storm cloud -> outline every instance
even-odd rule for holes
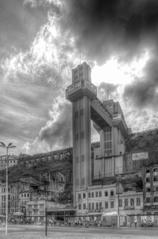
[[[47,142],[50,147],[50,148],[55,147],[59,147],[68,146],[72,145],[72,136],[71,138],[72,130],[71,131],[72,124],[71,113],[72,109],[71,104],[67,103],[59,103],[57,107],[58,107],[57,111],[58,109],[59,114],[54,120],[53,115],[55,114],[52,114],[52,118],[51,120],[47,122],[46,126],[45,126],[40,130],[39,137],[40,140],[43,141]]]
[[[76,44],[76,48],[82,53],[87,55],[91,59],[96,60],[101,63],[111,55],[114,54],[119,54],[123,59],[127,59],[139,54],[146,47],[157,47],[158,33],[157,34],[158,26],[158,2],[155,0],[142,0],[140,1],[134,0],[80,0],[76,1],[72,0],[63,1],[63,8],[61,11],[60,26],[63,30],[68,32],[73,35]]]
[[[158,108],[158,60],[155,56],[155,58],[152,58],[148,63],[145,69],[144,76],[140,78],[137,77],[133,83],[127,86],[126,87],[124,93],[124,98],[128,100],[133,103],[136,107],[140,108],[145,107],[154,108],[152,109]]]

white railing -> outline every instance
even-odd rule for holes
[[[76,92],[77,90],[82,89],[86,89],[86,88],[93,92],[95,94],[97,94],[97,87],[92,84],[91,82],[85,81],[83,82],[79,81],[78,83],[74,84],[74,83],[69,86],[68,87],[66,90],[66,97],[67,97]]]

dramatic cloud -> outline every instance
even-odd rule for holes
[[[143,77],[139,78],[137,77],[133,83],[127,86],[126,86],[124,94],[125,99],[132,103],[137,107],[140,108],[149,107],[155,109],[157,109],[158,107],[158,59],[156,58],[152,58],[148,63],[145,69],[145,71]]]
[[[52,25],[52,20],[50,17],[47,24],[44,25],[37,34],[28,51],[23,52],[21,51],[16,54],[12,54],[1,61],[0,98],[0,107],[1,113],[0,120],[1,140],[12,140],[18,145],[24,144],[26,146],[31,145],[36,137],[38,142],[38,137],[40,129],[46,129],[52,119],[49,114],[54,108],[54,101],[59,95],[64,102],[65,94],[65,88],[71,81],[70,77],[68,78],[69,74],[69,70],[72,66],[73,53],[71,50],[71,42],[69,42],[69,48],[66,49],[67,54],[63,54],[66,45],[66,41],[63,34],[60,42],[57,41],[58,37],[58,33],[54,25]],[[64,137],[64,132],[60,131],[59,137],[62,142],[66,142],[61,140],[62,135]],[[51,143],[46,137],[46,142],[52,147],[54,141]],[[54,116],[59,113],[59,111],[54,112]],[[44,140],[44,136],[41,136],[41,140]],[[61,107],[57,108],[60,112]],[[70,125],[70,121],[68,121]],[[40,151],[42,151],[41,147]],[[53,122],[52,123],[53,128]]]
[[[6,52],[12,51],[16,48],[19,52],[19,49],[27,49],[30,45],[40,28],[47,20],[47,10],[43,8],[32,8],[27,5],[25,5],[23,0],[1,0],[0,3],[0,27],[1,31],[0,40],[0,47],[2,52],[8,51]]]
[[[76,0],[2,0],[0,4],[0,27],[1,31],[0,42],[0,122],[1,140],[12,141],[21,149],[31,153],[52,150],[59,147],[71,146],[71,104],[65,102],[65,89],[71,82],[71,69],[84,60],[90,63],[92,67],[92,81],[98,88],[99,97],[103,100],[111,97],[121,102],[128,124],[135,130],[146,128],[157,127],[157,114],[153,112],[157,107],[158,92],[157,88],[158,62],[156,58],[157,52],[158,30],[158,2],[154,0]]]
[[[100,0],[80,0],[76,1],[72,0],[63,1],[63,7],[61,11],[60,25],[62,29],[68,32],[74,36],[77,49],[90,58],[99,62],[102,62],[111,55],[119,53],[121,57],[126,57],[131,58],[131,56],[138,55],[144,48],[151,47],[157,47],[158,33],[157,35],[158,21],[158,2],[155,0],[143,0],[139,1],[135,0],[106,0],[108,1]]]
[[[39,136],[40,140],[45,141],[51,146],[49,147],[63,147],[63,146],[67,147],[71,145],[72,145],[72,136],[71,138],[72,132],[72,125],[71,121],[72,109],[71,104],[62,102],[63,103],[60,103],[56,102],[57,107],[55,107],[55,109],[58,113],[58,114],[54,119],[55,112],[52,111],[50,114],[52,118],[52,119],[48,121],[46,126],[42,128],[39,134]]]
[[[98,96],[101,100],[105,100],[113,98],[113,94],[116,93],[117,87],[119,86],[112,84],[103,82],[99,85],[98,90]]]

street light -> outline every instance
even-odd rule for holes
[[[8,225],[8,152],[10,148],[14,148],[17,146],[15,146],[11,143],[10,142],[7,146],[4,142],[0,142],[0,147],[2,147],[6,149],[6,222],[5,233],[7,237]]]

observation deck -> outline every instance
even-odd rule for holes
[[[75,100],[84,96],[85,95],[86,95],[91,99],[92,99],[96,98],[97,94],[97,87],[94,85],[89,81],[79,81],[79,82],[71,84],[66,90],[66,98],[71,101],[75,101]]]

